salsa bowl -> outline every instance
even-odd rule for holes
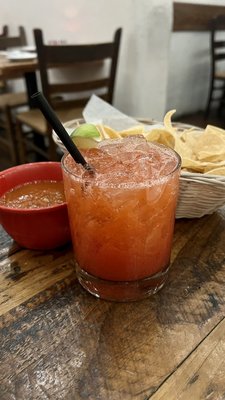
[[[45,206],[41,206],[37,208],[17,208],[1,201],[6,193],[22,185],[34,182],[47,181],[52,181],[57,182],[62,181],[62,174],[60,162],[36,162],[16,166],[0,172],[0,222],[5,230],[17,243],[23,247],[36,250],[47,250],[59,247],[70,241],[70,231],[66,201],[64,199],[61,203]]]

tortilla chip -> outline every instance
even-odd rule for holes
[[[132,127],[130,128],[125,130],[119,131],[120,136],[123,137],[131,136],[136,135],[144,134],[144,126],[142,125],[138,125],[134,127]]]
[[[147,141],[154,141],[174,149],[176,137],[172,133],[167,131],[168,130],[156,128],[158,129],[153,129],[145,134],[145,137]]]
[[[220,167],[212,169],[206,172],[205,173],[205,174],[220,175],[225,176],[225,165],[224,167]]]
[[[172,115],[177,111],[174,109],[169,111],[168,111],[165,116],[164,119],[164,125],[165,127],[170,133],[175,134],[176,134],[176,128],[172,126],[172,121],[171,123]]]

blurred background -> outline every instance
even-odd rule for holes
[[[13,0],[4,1],[0,0],[1,9],[0,20],[0,26],[8,25],[10,36],[18,35],[18,26],[24,26],[26,33],[28,45],[34,45],[33,28],[42,28],[46,43],[53,44],[71,44],[94,43],[105,41],[111,41],[116,28],[121,27],[123,31],[120,49],[113,105],[123,112],[131,116],[142,118],[148,118],[161,121],[168,110],[176,109],[174,121],[184,122],[204,127],[209,123],[224,127],[224,117],[215,113],[211,113],[206,118],[204,114],[208,98],[210,82],[210,41],[209,20],[219,13],[225,14],[225,0],[193,0],[189,1],[155,0],[102,0],[75,0],[44,0],[34,1],[21,0],[17,2]],[[19,81],[12,82],[12,85],[24,85],[24,78]]]
[[[10,28],[10,34],[16,34],[18,25],[25,26],[29,45],[34,42],[32,30],[37,27],[43,29],[47,41],[64,41],[68,43],[100,42],[103,38],[111,40],[114,30],[121,25],[123,33],[115,94],[114,105],[123,111],[133,116],[150,117],[161,120],[166,110],[174,108],[177,110],[176,117],[195,113],[205,108],[209,84],[209,68],[210,64],[209,45],[209,31],[173,31],[173,2],[169,0],[109,0],[75,0],[47,0],[31,1],[23,0],[17,1],[13,0],[1,1],[0,25],[8,24]],[[224,0],[198,1],[193,0],[189,3],[220,5],[225,6]],[[188,3],[181,1],[175,3]]]

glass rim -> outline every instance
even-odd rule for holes
[[[94,182],[93,186],[101,188],[109,188],[128,189],[126,190],[132,189],[147,188],[162,184],[171,176],[175,174],[177,170],[181,168],[182,161],[180,155],[173,149],[169,147],[159,143],[155,142],[147,142],[157,147],[160,147],[164,149],[168,150],[175,155],[177,162],[173,169],[166,174],[154,179],[149,179],[149,182],[145,182],[115,183],[108,183]],[[67,151],[63,156],[61,160],[62,169],[69,174],[70,174],[79,182],[83,182],[84,178],[73,171],[65,165],[65,160],[70,155]],[[111,139],[104,139],[107,140],[113,140]]]

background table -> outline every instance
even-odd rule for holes
[[[225,208],[212,215],[194,220],[180,220],[176,222],[171,271],[166,286],[157,294],[143,301],[130,303],[114,303],[97,299],[83,290],[76,280],[72,250],[69,245],[61,249],[45,253],[20,249],[1,229],[0,274],[0,333],[1,337],[0,358],[0,400],[26,399],[109,400],[152,400],[203,399],[212,400],[225,398],[224,378],[225,374],[225,325],[224,312],[225,288]]]
[[[25,83],[28,97],[28,101],[31,108],[33,105],[32,101],[29,97],[38,90],[37,87],[36,72],[38,69],[38,63],[37,59],[33,60],[19,61],[9,61],[6,57],[1,55],[0,58],[0,80],[7,80],[19,78],[23,77],[25,79]]]

